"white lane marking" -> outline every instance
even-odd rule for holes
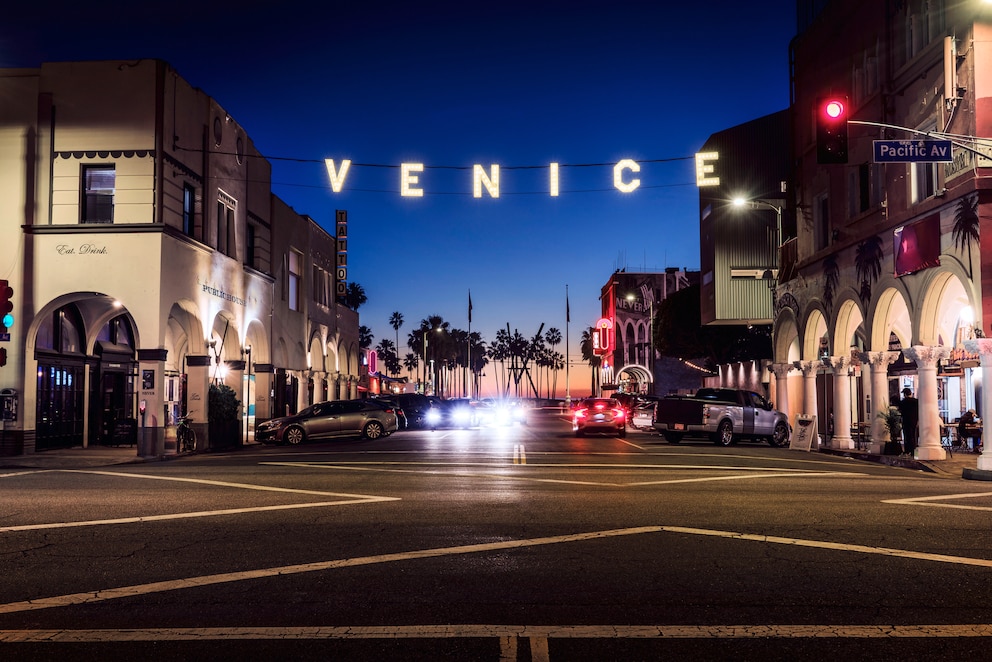
[[[92,470],[52,470],[67,473],[92,474],[106,476],[193,483],[229,488],[336,498],[332,501],[311,502],[189,512],[107,519],[6,526],[0,527],[0,533],[23,531],[137,523],[240,514],[248,513],[382,502],[399,500],[399,498],[308,490],[251,484],[237,483],[200,479]]]
[[[21,525],[0,527],[0,533],[36,530],[61,529],[94,526],[112,525],[198,518],[285,510],[351,505],[400,500],[393,497],[367,497],[363,499],[350,498],[345,500],[309,503],[299,503],[278,505],[177,513],[98,520],[90,520]]]
[[[0,605],[0,614],[95,603],[167,591],[190,589],[219,584],[350,567],[505,550],[663,532],[690,535],[707,536],[746,541],[799,546],[820,549],[895,557],[926,561],[992,568],[992,560],[832,542],[676,526],[646,526],[640,527],[469,545],[438,548],[266,568],[256,570],[217,574],[106,589],[29,600]]]
[[[955,499],[962,499],[986,497],[992,496],[992,493],[961,493],[963,494],[944,495],[898,499],[884,500],[881,502],[890,504],[909,505],[970,510],[985,511],[992,511],[992,507],[988,506],[974,506],[950,503],[936,503],[939,501],[947,501]]]
[[[713,476],[698,478],[622,483],[598,481],[583,481],[571,479],[557,479],[489,472],[455,471],[441,471],[389,468],[398,465],[417,464],[421,466],[457,468],[478,466],[491,468],[492,464],[478,463],[399,463],[390,462],[376,463],[272,462],[264,462],[265,465],[334,470],[457,476],[464,477],[488,477],[502,480],[607,487],[629,487],[728,480],[744,480],[783,477],[845,477],[870,478],[869,474],[853,472],[816,472],[812,470],[799,470],[789,474],[787,469],[775,468],[756,468],[723,466],[647,465],[637,465],[633,468],[743,471],[754,472],[749,475]],[[633,465],[610,465],[592,464],[586,465],[526,464],[530,468],[629,468]],[[516,457],[513,464],[523,464]]]
[[[167,591],[188,589],[218,584],[367,565],[511,549],[657,532],[662,531],[662,527],[652,526],[530,539],[515,540],[422,550],[267,568],[250,571],[232,572],[136,585],[30,600],[0,605],[0,614],[94,603]]]
[[[647,625],[569,625],[535,626],[488,624],[450,624],[446,625],[330,626],[288,627],[234,627],[91,629],[0,630],[0,643],[84,643],[136,641],[247,640],[269,639],[280,640],[338,640],[453,638],[476,638],[499,637],[502,659],[516,660],[517,638],[551,639],[780,639],[837,638],[860,639],[940,638],[992,637],[992,624],[886,625],[882,626],[845,624],[823,625]]]
[[[808,472],[794,473],[781,473],[777,472],[758,475],[741,475],[709,477],[636,482],[625,484],[627,486],[640,486],[722,481],[739,480],[746,480],[791,477],[816,478],[827,477],[850,478],[854,477],[861,478],[871,478],[867,475],[853,472],[830,472],[812,473]]]

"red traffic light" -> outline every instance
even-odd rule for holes
[[[822,109],[824,114],[831,119],[840,119],[843,115],[845,111],[845,103],[838,99],[829,99],[824,102]]]
[[[816,131],[817,162],[821,164],[843,164],[848,162],[848,107],[847,98],[842,96],[818,98],[815,117]]]

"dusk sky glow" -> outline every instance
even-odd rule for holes
[[[401,355],[406,354],[405,337],[426,317],[439,314],[454,327],[467,329],[468,292],[473,302],[472,328],[488,340],[507,325],[531,337],[542,324],[565,331],[565,294],[568,286],[571,315],[569,330],[573,393],[588,392],[588,373],[580,367],[579,336],[600,317],[599,290],[614,270],[655,271],[670,267],[699,269],[698,204],[694,156],[711,134],[789,107],[788,45],[795,33],[795,1],[679,3],[653,2],[305,2],[115,2],[71,3],[61,1],[6,7],[0,29],[0,67],[35,67],[46,61],[162,59],[220,103],[272,162],[272,191],[300,213],[309,214],[333,234],[336,208],[349,211],[349,280],[362,284],[369,300],[358,312],[378,340],[396,336],[388,320],[395,310],[406,318],[400,330]],[[473,197],[473,164],[500,165],[500,197]],[[614,166],[625,158],[638,162],[640,172],[624,172],[624,180],[640,179],[640,187],[627,194],[614,188]],[[333,192],[324,159],[353,161],[341,192]],[[401,163],[424,164],[414,175],[421,197],[401,196]],[[559,196],[550,195],[550,163],[559,163]]]

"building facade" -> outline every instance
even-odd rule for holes
[[[601,289],[601,322],[608,322],[603,333],[608,343],[600,365],[600,388],[604,391],[615,391],[634,394],[662,394],[683,389],[694,389],[702,384],[703,372],[696,368],[683,366],[666,360],[663,370],[658,364],[659,359],[653,343],[654,320],[659,310],[658,305],[673,293],[699,283],[699,272],[667,267],[664,272],[629,272],[622,270],[615,271]],[[603,329],[602,324],[598,323],[596,329]]]
[[[835,448],[853,448],[858,435],[869,435],[877,452],[889,435],[881,417],[908,387],[920,402],[918,459],[942,459],[941,436],[963,411],[976,407],[981,415],[992,416],[992,395],[987,387],[992,350],[987,347],[992,305],[985,282],[992,274],[992,232],[986,232],[992,213],[992,149],[978,137],[992,137],[992,8],[978,1],[912,0],[894,3],[865,3],[852,0],[834,0],[814,4],[799,2],[799,29],[791,47],[792,180],[786,204],[796,217],[796,237],[783,244],[775,307],[773,374],[780,409],[818,416],[820,434]],[[847,163],[818,164],[816,142],[817,99],[826,95],[846,97],[849,108]],[[875,162],[874,140],[918,140],[924,137],[954,139],[951,162]]]
[[[313,375],[332,375],[335,382],[358,381],[357,316],[312,288],[318,265],[333,274],[333,239],[311,219],[297,215],[271,193],[271,167],[245,132],[218,102],[188,83],[164,61],[142,60],[135,62],[46,63],[37,68],[0,70],[0,223],[5,241],[0,247],[0,270],[14,291],[15,323],[9,330],[7,365],[0,368],[0,387],[16,397],[17,417],[4,423],[1,453],[15,454],[60,447],[120,442],[121,423],[132,422],[140,452],[163,453],[178,415],[190,414],[200,448],[209,447],[207,399],[210,384],[225,383],[240,396],[244,417],[268,418],[290,407],[292,411],[312,395],[310,390],[284,386],[308,382]],[[290,291],[301,301],[292,315],[287,312]],[[352,389],[316,390],[354,397]]]

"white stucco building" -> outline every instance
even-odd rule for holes
[[[260,420],[324,397],[356,397],[358,376],[358,314],[334,302],[335,239],[312,219],[298,214],[271,193],[270,163],[257,151],[247,133],[216,100],[189,84],[165,62],[145,60],[42,64],[39,68],[0,70],[0,241],[0,275],[13,288],[15,323],[9,332],[7,365],[0,368],[0,387],[15,395],[17,419],[5,422],[0,453],[15,454],[50,448],[115,442],[114,427],[129,419],[137,421],[139,450],[157,454],[167,447],[176,415],[189,411],[202,448],[211,445],[206,425],[208,385],[223,382],[235,390],[248,412]]]

